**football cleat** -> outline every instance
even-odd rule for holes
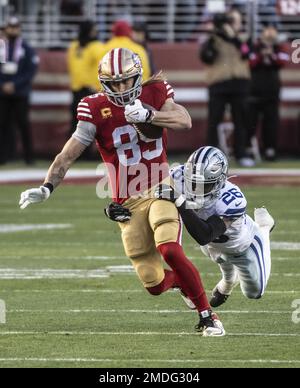
[[[275,226],[275,221],[266,208],[262,207],[260,208],[256,208],[254,211],[254,219],[257,224],[261,227],[268,227],[271,233]]]
[[[216,286],[212,292],[212,296],[210,301],[210,305],[215,308],[220,306],[226,302],[230,295],[227,295],[220,293],[217,287]]]
[[[200,333],[203,337],[207,337],[212,336],[218,337],[225,336],[226,333],[224,328],[222,324],[217,315],[210,310],[206,311],[199,314],[200,318],[199,324],[195,326],[196,331]]]

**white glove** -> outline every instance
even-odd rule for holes
[[[21,195],[19,203],[21,209],[25,209],[29,204],[35,203],[39,203],[47,200],[49,197],[51,193],[49,189],[44,186],[39,187],[41,188],[35,188],[27,190],[26,191],[21,193]]]
[[[152,114],[152,111],[145,108],[143,106],[140,100],[136,99],[133,104],[125,106],[125,113],[124,111],[125,117],[127,122],[132,123],[143,123],[147,122],[150,118]]]

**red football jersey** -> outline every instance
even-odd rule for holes
[[[166,129],[164,129],[163,137],[155,140],[148,139],[144,136],[138,134],[133,125],[127,122],[124,115],[124,107],[119,107],[113,104],[102,92],[85,98],[78,104],[78,113],[77,118],[81,121],[88,121],[96,126],[96,141],[98,149],[108,169],[110,182],[114,201],[122,203],[128,198],[139,194],[156,185],[169,174],[166,152]],[[143,86],[141,96],[138,98],[144,103],[153,106],[156,110],[160,110],[168,98],[174,98],[174,93],[172,87],[165,81],[159,81]]]

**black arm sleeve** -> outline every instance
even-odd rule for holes
[[[217,238],[224,234],[226,230],[226,225],[220,217],[214,215],[210,217],[205,221],[198,216],[196,212],[192,209],[186,209],[184,202],[183,204],[178,210],[185,226],[190,235],[201,245],[205,245],[213,241]]]

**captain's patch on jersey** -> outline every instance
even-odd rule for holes
[[[111,108],[104,108],[102,109],[101,110],[101,115],[103,119],[111,118],[112,116]]]

